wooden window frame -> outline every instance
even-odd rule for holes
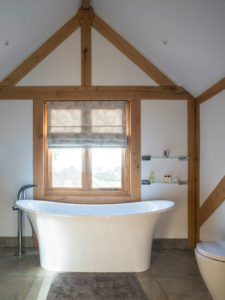
[[[93,188],[90,190],[86,190],[74,188],[51,188],[48,181],[49,177],[51,181],[51,175],[49,171],[51,167],[51,151],[48,150],[46,135],[47,118],[46,109],[46,101],[53,101],[56,99],[37,98],[34,99],[34,124],[33,128],[34,134],[34,181],[39,187],[36,192],[36,198],[43,200],[78,203],[117,203],[135,201],[140,201],[141,197],[140,193],[141,189],[140,158],[140,100],[136,99],[123,99],[127,101],[127,125],[128,147],[123,153],[124,158],[122,167],[123,173],[123,177],[122,188],[114,188],[110,189],[100,188]],[[84,165],[86,172],[90,177],[90,163],[88,167]],[[90,151],[86,150],[83,150],[83,155],[88,155],[90,160]],[[68,99],[60,99],[60,101],[67,100],[68,102]],[[84,171],[81,177],[84,178]],[[113,100],[107,98],[103,100]],[[121,100],[121,96],[120,98],[114,100]],[[98,100],[97,98],[92,100]]]

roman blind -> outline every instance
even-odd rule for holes
[[[126,101],[47,101],[47,139],[49,148],[99,148],[103,147],[124,148],[127,146],[126,121]]]

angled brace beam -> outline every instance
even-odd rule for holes
[[[200,95],[197,98],[198,103],[200,104],[206,101],[214,96],[225,89],[225,78],[223,78],[215,84]]]
[[[225,176],[224,176],[212,192],[200,208],[199,212],[198,227],[200,228],[203,224],[209,217],[220,205],[225,199]]]
[[[43,44],[35,51],[32,54],[4,79],[0,82],[0,86],[10,86],[14,85],[18,82],[26,75],[44,59],[48,55],[59,45],[68,37],[80,26],[79,21],[77,15],[76,15],[72,18],[62,27]]]

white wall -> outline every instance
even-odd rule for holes
[[[36,85],[81,85],[81,52],[80,50],[81,46],[80,29],[78,29],[73,33],[51,53],[20,81],[17,85],[21,86],[25,85],[29,86]]]
[[[164,149],[169,149],[171,155],[187,155],[187,103],[184,99],[179,101],[173,100],[143,100],[141,106],[141,155],[161,155]],[[161,217],[156,229],[156,237],[173,238],[187,238],[187,185],[163,184],[154,184],[150,185],[142,185],[142,200],[154,199],[171,200],[175,202],[175,206],[174,210],[167,213]],[[175,159],[153,159],[150,161],[142,161],[142,179],[148,179],[150,172],[154,171],[156,181],[162,181],[165,174],[170,174],[173,178],[178,176],[182,179],[187,179],[187,161],[179,161]]]
[[[225,174],[225,90],[200,105],[200,203],[202,204],[213,190]],[[225,240],[225,202],[223,202],[204,224],[201,228],[200,236],[201,240]]]
[[[31,100],[1,100],[0,103],[0,236],[15,236],[17,228],[17,213],[12,210],[13,203],[16,199],[18,190],[22,185],[34,182],[33,181],[33,145],[32,138],[33,132],[32,109],[33,105]],[[25,235],[30,235],[30,226],[26,225]]]
[[[105,38],[99,33],[94,29],[92,29],[92,84],[95,85],[157,85],[148,75],[139,68]]]
[[[32,182],[32,101],[0,101],[0,149],[1,168],[0,179],[0,236],[16,236],[16,216],[11,209],[11,205],[16,196],[17,190],[21,185]],[[187,155],[187,108],[186,101],[176,101],[151,100],[142,102],[142,154],[160,154],[164,148],[169,148],[172,154]],[[156,85],[145,73],[140,70],[113,46],[93,30],[92,34],[93,48],[93,84],[106,85]],[[23,79],[18,85],[57,85],[80,84],[80,49],[79,32],[76,32]],[[153,186],[142,187],[142,200],[149,199],[170,199],[176,201],[176,208],[162,218],[157,228],[157,237],[187,238],[187,186],[151,185]],[[187,162],[169,161],[165,162],[146,162],[142,169],[142,178],[147,178],[152,168],[158,176],[163,176],[165,172],[171,172],[172,175],[187,179]],[[30,234],[30,227],[26,226],[26,235]],[[69,65],[68,61],[73,61]]]

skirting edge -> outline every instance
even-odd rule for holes
[[[17,237],[0,237],[0,248],[16,248],[18,244],[18,242]],[[22,242],[23,247],[28,248],[33,247],[33,238],[31,237],[23,237]]]

